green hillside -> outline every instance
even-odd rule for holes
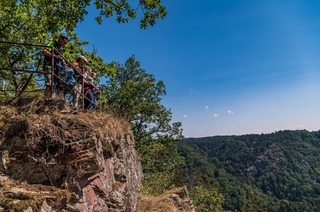
[[[201,185],[207,188],[217,188],[224,197],[224,202],[223,206],[225,210],[258,211],[318,211],[320,206],[320,131],[314,132],[304,131],[280,131],[275,133],[258,135],[228,136],[221,136],[198,138],[188,138],[178,144],[180,154],[186,158],[186,166],[181,169],[181,175],[182,183],[188,184],[190,188]]]

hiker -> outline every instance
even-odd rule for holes
[[[86,77],[84,80],[84,94],[86,98],[85,97],[84,104],[84,108],[90,110],[95,110],[96,108],[96,99],[94,95],[94,88],[95,90],[94,81],[95,76],[96,78],[96,73],[92,72],[92,71],[91,67],[85,65]]]
[[[54,52],[52,56],[52,51],[51,49],[45,49],[41,52],[44,56],[43,67],[44,71],[48,74],[45,74],[45,86],[46,84],[45,93],[45,98],[52,98],[53,96],[52,90],[52,86],[53,84],[55,91],[56,89],[56,96],[59,98],[63,98],[63,89],[57,77],[54,77],[52,83],[52,77],[51,73],[52,69],[52,58],[53,56],[53,65],[54,75],[56,76],[60,76],[61,68],[61,67],[65,66],[65,62],[61,56],[61,48],[68,44],[69,40],[67,36],[61,35],[56,41],[52,41],[47,45],[49,46],[53,46],[54,48]]]
[[[78,109],[78,103],[80,95],[81,92],[82,94],[82,83],[83,77],[85,74],[85,66],[88,62],[86,58],[83,56],[79,56],[76,61],[77,62],[73,62],[71,66],[73,67],[74,71],[75,84],[71,93],[72,97],[72,100],[71,105],[72,105],[74,109]]]

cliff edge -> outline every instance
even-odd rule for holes
[[[24,99],[17,101],[15,107],[0,106],[0,211],[136,211],[142,175],[141,166],[134,148],[134,140],[130,128],[130,124],[103,113],[82,112],[78,114],[63,114],[59,112],[65,106],[63,101]]]

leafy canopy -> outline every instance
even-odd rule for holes
[[[176,123],[170,124],[172,116],[171,111],[165,108],[161,103],[161,97],[166,94],[164,83],[161,81],[156,81],[153,75],[149,74],[140,66],[140,62],[136,61],[134,56],[132,56],[123,64],[116,63],[115,65],[117,72],[114,76],[111,77],[106,86],[103,87],[104,93],[106,93],[107,106],[107,110],[112,113],[127,120],[132,123],[132,128],[135,135],[135,139],[138,141],[152,135],[164,133],[168,135],[172,139],[177,139],[181,138],[180,123]]]

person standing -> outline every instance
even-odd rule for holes
[[[72,66],[74,70],[75,85],[71,93],[72,97],[72,100],[71,105],[72,105],[74,109],[78,109],[78,105],[80,94],[81,92],[82,94],[82,89],[83,75],[84,77],[86,73],[85,70],[85,66],[88,62],[86,58],[83,56],[79,56],[76,61],[72,63]]]
[[[94,82],[94,78],[96,77],[96,73],[92,72],[92,71],[91,67],[85,65],[86,77],[84,80],[84,96],[86,97],[84,100],[84,108],[90,110],[94,110],[97,108],[96,105],[96,99],[94,95],[94,87],[95,89]]]
[[[63,90],[59,81],[57,77],[54,77],[52,83],[52,77],[51,73],[52,69],[52,57],[53,59],[53,65],[54,75],[60,76],[59,71],[60,73],[61,66],[64,66],[64,61],[62,57],[61,56],[61,51],[62,47],[63,47],[69,43],[69,40],[67,36],[61,35],[58,39],[58,40],[50,42],[48,45],[54,47],[54,52],[50,49],[45,49],[41,52],[44,56],[44,60],[43,65],[44,70],[47,74],[45,76],[45,98],[51,98],[53,97],[52,88],[52,84],[56,90],[56,94],[58,98],[63,98]]]

